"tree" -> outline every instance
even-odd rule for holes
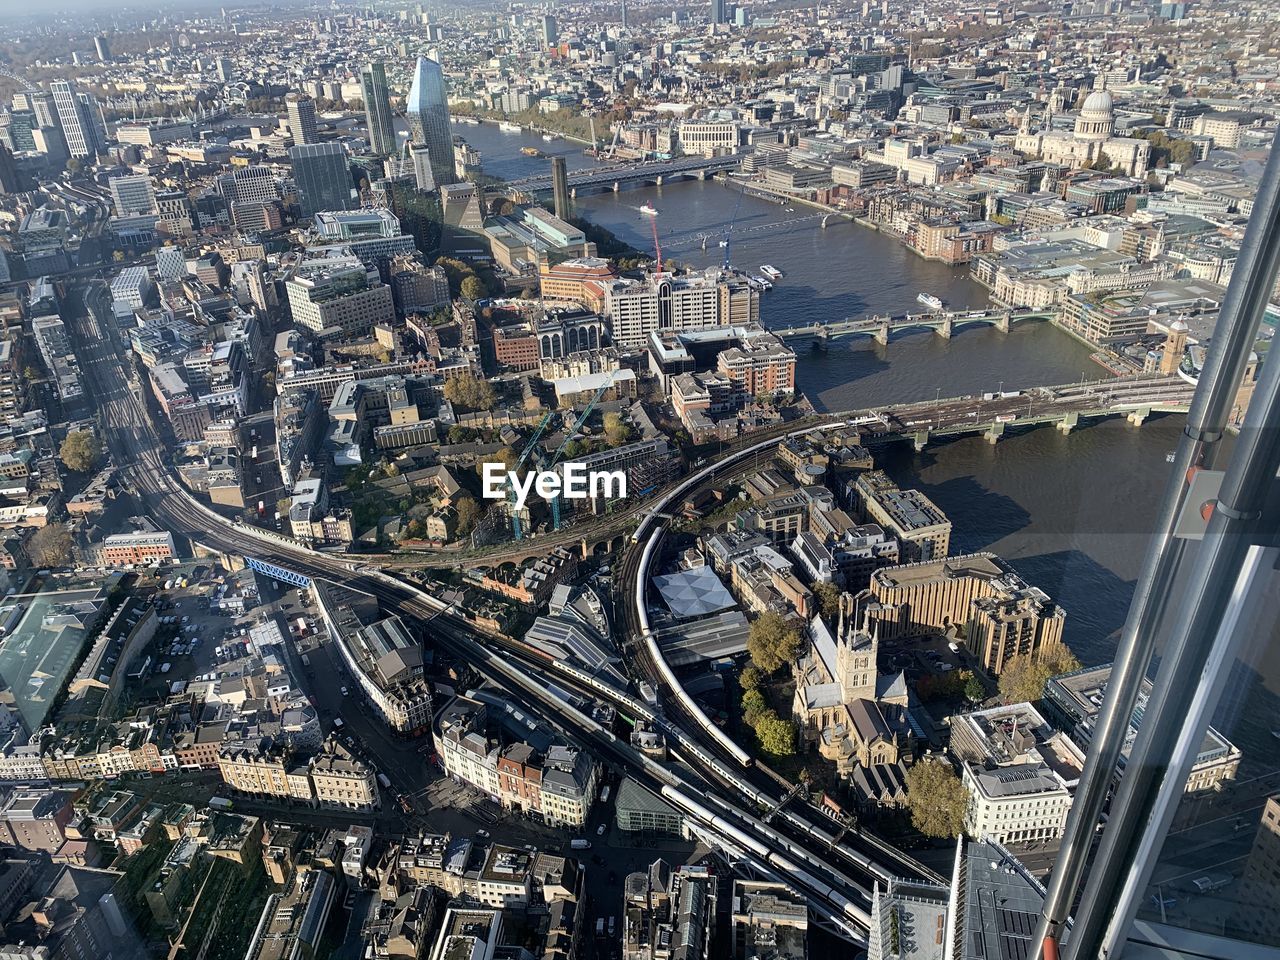
[[[821,614],[828,619],[832,619],[838,615],[841,592],[833,583],[819,582],[813,586],[813,592],[818,601]]]
[[[782,666],[795,660],[799,653],[801,642],[799,633],[795,626],[776,612],[768,611],[760,616],[750,627],[747,645],[748,652],[753,663],[766,674],[772,673]]]
[[[1039,700],[1043,694],[1045,682],[1053,676],[1079,669],[1081,664],[1064,644],[1058,644],[1033,654],[1018,654],[1006,662],[998,678],[998,692],[1003,702],[1010,703]]]
[[[745,722],[754,727],[757,721],[768,709],[765,699],[759,690],[749,690],[744,694],[741,702],[743,718]]]
[[[771,709],[758,719],[755,727],[762,749],[775,756],[789,756],[795,752],[795,727],[792,721],[780,717]]]
[[[984,700],[987,696],[985,687],[981,680],[975,675],[971,675],[965,684],[964,693],[966,698],[972,702],[978,702]]]
[[[484,457],[477,462],[476,469],[483,482],[485,464],[490,462],[501,464],[504,472],[513,470],[518,458],[518,453],[512,447],[503,447],[497,451]]]
[[[496,394],[491,384],[471,374],[464,374],[447,380],[444,387],[444,396],[451,403],[472,410],[491,409],[496,401]]]
[[[462,279],[460,287],[460,292],[463,297],[469,300],[474,301],[486,298],[488,295],[488,290],[484,282],[475,274],[471,274]]]
[[[71,561],[73,554],[73,540],[69,529],[65,524],[55,522],[37,530],[28,543],[28,554],[36,564],[42,567],[52,567],[63,566]]]
[[[96,466],[101,455],[101,446],[96,436],[91,431],[70,431],[62,443],[60,449],[60,459],[71,470],[82,473],[91,470]]]
[[[940,838],[954,838],[962,832],[967,804],[967,793],[961,781],[949,763],[938,759],[926,759],[912,766],[906,773],[907,800],[913,825],[926,836]]]
[[[479,521],[482,513],[480,506],[474,498],[468,497],[462,497],[456,505],[458,526],[458,532],[460,536],[467,536],[472,532]]]
[[[619,446],[625,444],[631,437],[632,432],[630,426],[623,422],[621,415],[616,412],[607,412],[603,419],[605,436],[610,446]]]
[[[764,677],[758,668],[749,665],[744,667],[739,676],[739,683],[744,691],[757,690],[761,687],[764,681]]]

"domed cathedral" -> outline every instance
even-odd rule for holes
[[[878,635],[855,624],[855,598],[842,593],[835,635],[819,615],[808,623],[809,650],[795,664],[795,694],[792,711],[806,745],[816,747],[822,757],[835,763],[840,774],[847,777],[859,766],[867,767],[896,765],[908,755],[911,735],[907,712],[909,696],[904,673],[881,676],[877,669]]]
[[[1040,130],[1031,130],[1030,110],[1024,115],[1014,146],[1019,153],[1075,168],[1104,165],[1127,176],[1144,177],[1149,165],[1150,145],[1147,140],[1114,136],[1115,120],[1113,95],[1105,89],[1096,89],[1086,97],[1076,118],[1073,132],[1052,130],[1053,107],[1061,104],[1060,96],[1047,113]]]
[[[1112,95],[1107,90],[1096,90],[1088,95],[1075,122],[1074,134],[1077,140],[1098,140],[1103,141],[1111,138],[1114,128],[1114,107]]]

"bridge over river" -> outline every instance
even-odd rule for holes
[[[568,184],[573,196],[584,190],[619,190],[622,185],[632,183],[648,183],[660,185],[669,180],[690,178],[705,179],[709,176],[736,168],[741,160],[741,156],[731,155],[719,157],[685,157],[668,161],[652,161],[633,164],[590,168],[568,173]],[[552,189],[551,175],[547,174],[505,182],[500,188],[511,197],[529,197]]]
[[[830,340],[855,336],[870,336],[882,344],[887,344],[893,333],[913,329],[931,329],[939,336],[950,338],[957,327],[972,324],[994,326],[1003,332],[1008,332],[1013,323],[1031,320],[1051,320],[1057,317],[1056,311],[1026,309],[1018,310],[937,311],[889,316],[852,317],[837,321],[769,328],[771,333],[783,338],[811,337],[819,347]]]

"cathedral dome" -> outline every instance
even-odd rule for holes
[[[1077,139],[1088,140],[1105,140],[1111,137],[1114,126],[1114,105],[1111,93],[1105,90],[1095,90],[1085,100],[1075,124],[1075,135]]]
[[[1081,111],[1082,116],[1088,116],[1092,119],[1105,117],[1110,118],[1114,116],[1114,106],[1112,94],[1106,90],[1094,90],[1084,101]]]

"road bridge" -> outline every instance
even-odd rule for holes
[[[576,196],[579,192],[598,190],[619,191],[622,185],[636,183],[662,184],[675,179],[705,179],[709,176],[736,168],[741,159],[737,154],[719,157],[685,157],[667,161],[650,161],[637,164],[618,165],[605,168],[589,168],[569,173],[568,180],[571,195]],[[514,197],[532,197],[538,193],[552,190],[551,176],[547,174],[508,181],[500,186],[501,190]]]
[[[977,310],[973,311],[937,311],[889,316],[852,317],[837,321],[769,328],[771,333],[785,339],[805,337],[813,338],[818,347],[832,340],[855,336],[870,336],[883,345],[887,345],[893,333],[916,329],[931,329],[939,336],[949,339],[957,328],[968,325],[989,325],[1007,333],[1013,324],[1024,321],[1057,319],[1057,311],[1035,310]]]

